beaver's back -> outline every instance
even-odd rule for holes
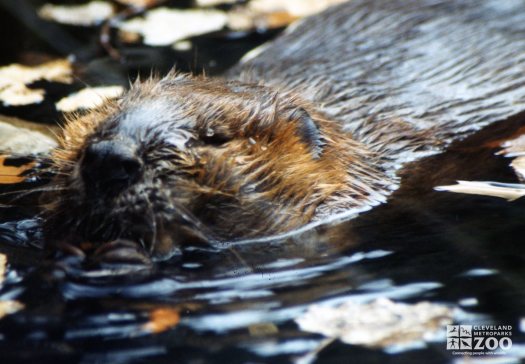
[[[460,0],[456,1],[416,0],[353,0],[302,21],[277,40],[265,46],[259,54],[248,58],[229,73],[235,77],[241,73],[244,80],[263,80],[266,84],[299,90],[302,96],[319,104],[322,111],[342,122],[345,129],[374,150],[380,150],[387,158],[385,168],[392,171],[401,162],[413,160],[422,155],[440,151],[452,141],[496,121],[502,120],[525,109],[525,2],[518,0]]]

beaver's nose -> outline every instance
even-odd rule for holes
[[[101,141],[90,144],[86,149],[81,164],[81,173],[87,190],[95,190],[98,192],[117,192],[137,181],[140,175],[142,168],[142,162],[136,153],[136,148],[133,147],[133,143],[126,143],[123,141]]]

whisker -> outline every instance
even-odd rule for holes
[[[45,186],[32,188],[21,190],[11,191],[0,193],[0,196],[7,195],[15,193],[32,192],[48,192],[57,191],[70,190],[74,188],[67,186],[54,185],[52,186]]]
[[[10,191],[8,192],[0,193],[0,197],[4,197],[12,195],[20,194],[20,196],[15,196],[18,198],[24,197],[34,193],[43,192],[48,192],[65,191],[73,189],[69,187],[51,187],[49,188],[37,188],[25,190]]]
[[[146,193],[145,198],[147,205],[148,218],[149,218],[151,226],[152,234],[151,245],[150,243],[149,251],[150,255],[153,251],[155,242],[156,242],[157,238],[157,220],[156,222],[153,206],[149,198]]]
[[[204,235],[207,240],[211,243],[217,243],[219,240],[211,230],[191,212],[184,206],[175,201],[174,200],[175,208],[177,211],[180,218]]]

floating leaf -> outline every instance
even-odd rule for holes
[[[81,109],[92,109],[101,106],[107,99],[111,99],[119,97],[124,92],[124,88],[120,86],[108,86],[102,87],[85,88],[62,99],[56,103],[56,106],[59,111],[66,112],[72,112]]]
[[[122,4],[132,6],[139,7],[143,8],[152,5],[153,5],[159,0],[115,0],[118,2]]]
[[[243,7],[238,7],[229,13],[228,27],[237,30],[247,30],[257,28],[275,28],[285,26],[300,18],[320,12],[330,6],[344,2],[345,0],[253,0]]]
[[[54,135],[56,128],[39,124],[33,123],[12,117],[0,116],[0,151],[8,154],[29,155],[39,154],[48,152],[57,145]]]
[[[195,2],[197,6],[202,7],[214,6],[218,5],[229,4],[233,4],[237,2],[239,0],[196,0]]]
[[[48,4],[44,5],[38,12],[38,15],[43,19],[69,25],[88,26],[95,25],[113,16],[114,12],[113,6],[110,3],[101,1],[94,1],[89,3],[81,5],[71,5],[67,6]]]
[[[520,136],[514,139],[506,141],[501,145],[504,149],[497,154],[502,154],[507,157],[510,157],[525,156],[525,135],[520,135]]]
[[[510,165],[514,170],[518,176],[521,181],[525,181],[525,157],[517,157],[512,161]]]
[[[13,64],[6,66],[0,68],[0,99],[5,106],[15,106],[32,104],[41,102],[44,98],[44,90],[40,89],[31,89],[26,86],[38,80],[44,80],[63,83],[72,83],[72,68],[70,62],[62,59],[48,62],[38,66],[32,67],[17,64]]]
[[[348,0],[253,0],[248,4],[249,8],[258,13],[269,13],[281,11],[284,11],[297,18],[306,16],[323,11],[330,6],[338,4]]]
[[[120,24],[119,28],[125,32],[138,33],[142,35],[144,39],[144,43],[153,46],[164,46],[169,45],[186,38],[219,30],[225,26],[227,21],[226,13],[216,10],[180,10],[165,8],[158,8],[147,13],[144,18],[138,18],[130,20]]]
[[[515,200],[525,195],[525,185],[517,184],[503,183],[487,181],[457,181],[457,185],[439,186],[433,188],[437,191],[443,191],[468,194],[498,197],[511,201]]]
[[[457,185],[441,186],[435,187],[435,190],[459,193],[498,197],[503,198],[509,201],[513,201],[525,195],[525,184],[504,183],[489,181],[457,181]],[[504,148],[495,154],[502,155],[510,158],[514,158],[510,164],[521,181],[525,181],[525,135],[521,135],[525,130],[519,129],[517,137],[503,142],[500,140],[490,143],[490,147],[495,147],[500,146]]]
[[[501,145],[504,149],[497,154],[503,155],[510,158],[515,158],[510,165],[515,171],[518,176],[522,181],[525,180],[525,135],[521,135],[513,139],[506,141]],[[520,131],[523,132],[523,130]]]

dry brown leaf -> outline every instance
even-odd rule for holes
[[[322,11],[331,6],[347,1],[348,0],[253,0],[247,5],[250,9],[258,13],[268,13],[284,11],[290,14],[290,15],[298,18],[314,14]]]
[[[180,314],[178,309],[171,308],[165,307],[167,308],[157,308],[150,312],[150,321],[143,325],[143,329],[150,332],[155,333],[159,333],[167,330],[175,326],[179,323],[180,319]]]
[[[509,201],[513,201],[525,195],[525,185],[493,182],[487,181],[457,181],[457,185],[439,186],[433,188],[437,191],[444,191],[458,193],[478,195],[489,196],[503,198]]]
[[[11,120],[19,121],[18,119],[1,117],[0,115],[0,152],[8,154],[29,155],[42,154],[46,154],[53,148],[57,146],[56,139],[50,136],[53,132],[50,127],[45,133],[45,126],[33,127],[32,129],[29,122],[25,122],[24,126],[19,126],[21,121],[18,123],[10,123]]]
[[[237,30],[248,30],[256,28],[275,28],[285,26],[300,18],[320,12],[331,6],[344,2],[345,0],[253,0],[243,7],[238,7],[229,12],[228,26],[232,29]]]
[[[147,12],[144,18],[138,18],[127,21],[119,25],[119,29],[125,32],[142,34],[144,43],[153,46],[164,46],[172,44],[180,40],[221,29],[226,25],[227,19],[226,13],[216,10],[180,10],[165,8],[159,8]]]
[[[106,86],[104,87],[100,87],[86,88],[61,99],[61,100],[56,103],[56,107],[59,111],[66,112],[72,112],[81,109],[92,109],[100,106],[108,99],[113,99],[119,97],[124,92],[124,88],[120,86]]]
[[[44,63],[38,66],[32,67],[17,64],[13,64],[6,66],[0,68],[0,99],[5,106],[15,106],[32,104],[41,102],[44,98],[44,91],[40,89],[29,89],[26,85],[30,84],[38,80],[44,80],[63,83],[71,83],[73,79],[72,76],[72,68],[70,62],[64,59]]]
[[[0,155],[0,184],[13,184],[22,182],[26,178],[20,174],[34,166],[34,162],[33,162],[19,166],[8,166],[4,165],[5,162],[8,156],[4,155]]]
[[[452,323],[452,310],[446,306],[425,302],[414,304],[395,303],[388,299],[382,298],[369,303],[359,303],[348,301],[336,307],[330,307],[318,305],[313,305],[300,317],[295,320],[301,329],[305,331],[322,334],[328,337],[341,339],[345,343],[376,348],[384,348],[397,345],[403,345],[426,340],[448,324]]]
[[[97,1],[93,1],[89,3],[80,5],[59,5],[47,4],[38,10],[38,15],[45,20],[54,21],[63,24],[82,26],[90,26],[95,25],[109,18],[114,15],[114,11],[113,7],[109,2]]]
[[[57,146],[55,140],[39,132],[21,128],[18,128],[6,123],[0,121],[0,152],[8,154],[30,155],[48,153],[53,148]]]

